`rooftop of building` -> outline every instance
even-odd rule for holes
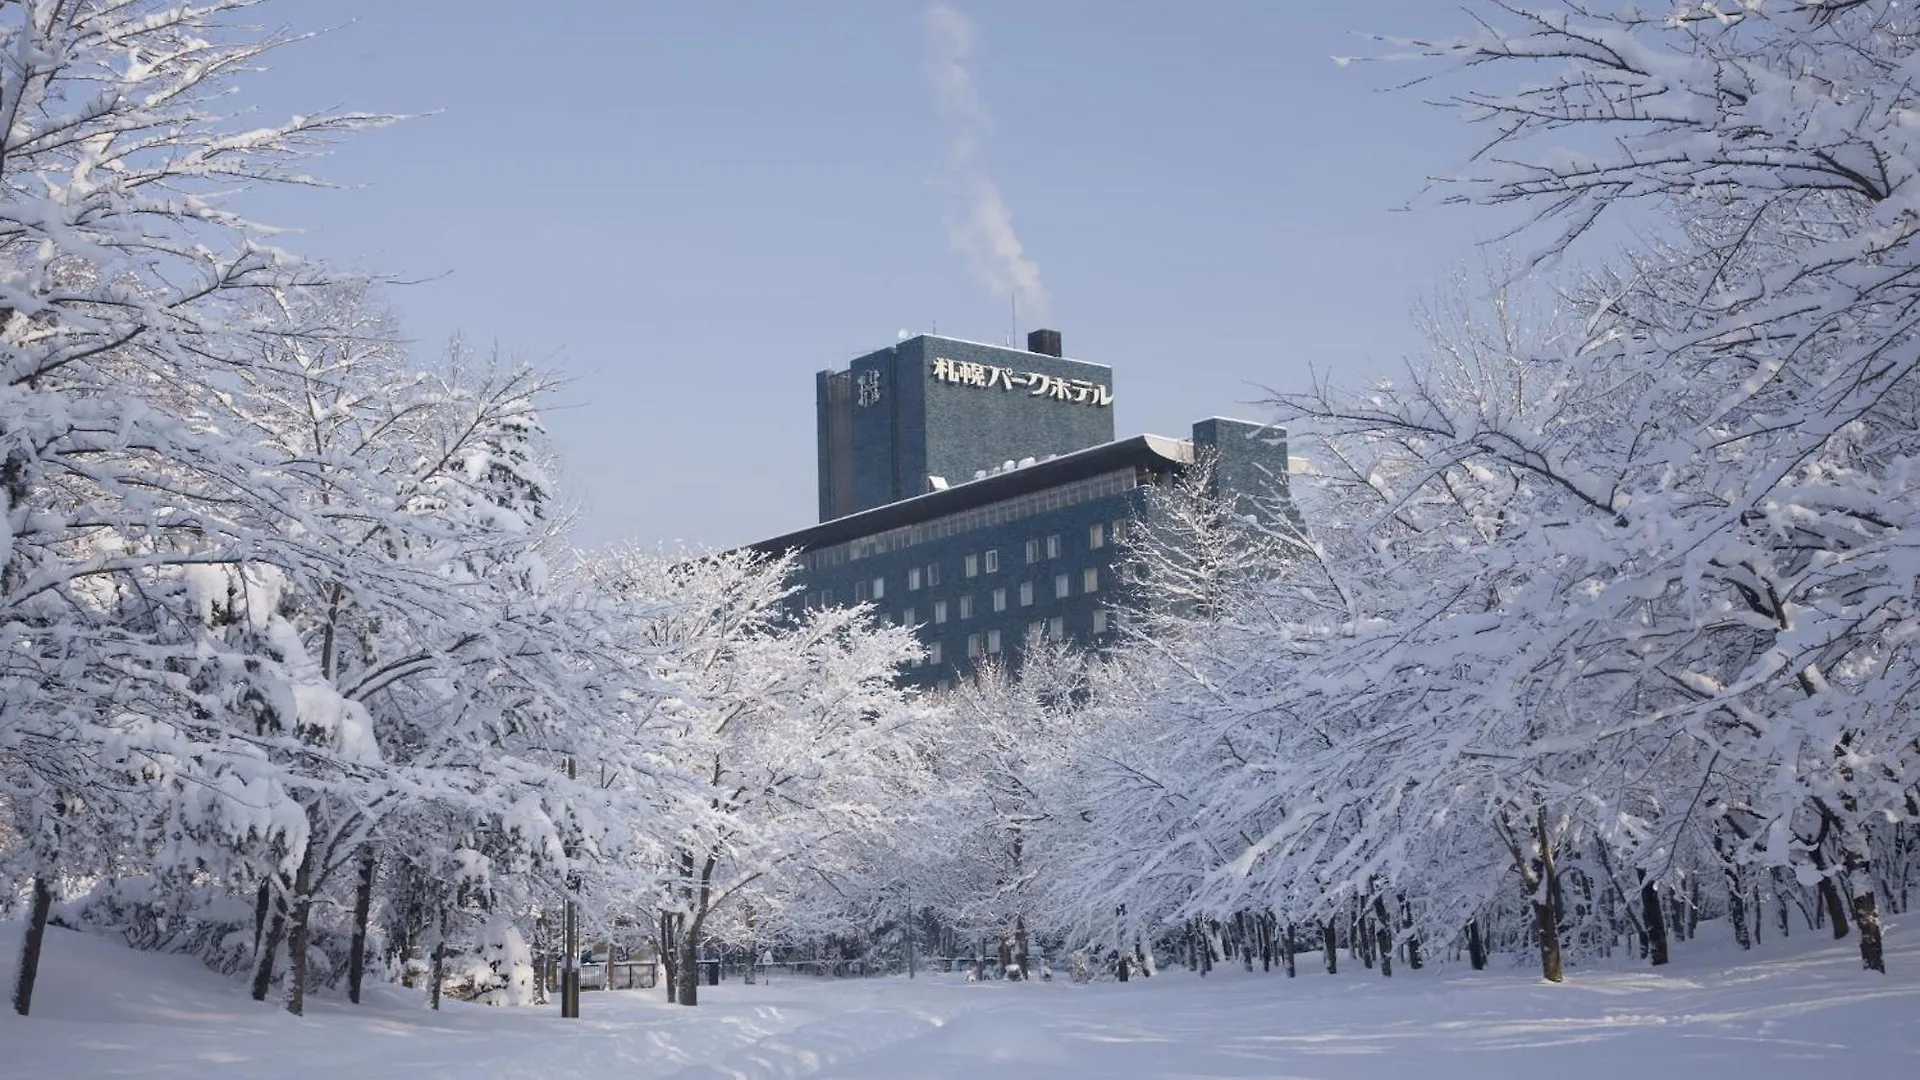
[[[1024,464],[913,497],[886,504],[748,545],[750,549],[770,553],[812,550],[984,506],[1125,468],[1145,466],[1164,471],[1194,463],[1194,448],[1191,441],[1146,434]]]

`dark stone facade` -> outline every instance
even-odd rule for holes
[[[1111,368],[1011,348],[922,335],[853,360],[844,372],[821,372],[816,378],[820,519],[824,521],[926,493],[938,483],[957,486],[1010,461],[1061,455],[1114,441]]]

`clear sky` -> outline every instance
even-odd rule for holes
[[[1505,220],[1490,211],[1437,206],[1423,182],[1462,163],[1478,133],[1424,100],[1436,89],[1386,90],[1417,71],[1397,65],[1336,66],[1331,57],[1375,50],[1352,33],[1465,31],[1460,9],[1433,1],[957,2],[942,16],[914,3],[592,3],[581,0],[280,0],[257,10],[262,21],[333,31],[280,53],[245,92],[269,116],[336,106],[425,115],[345,144],[320,171],[352,189],[258,199],[270,220],[306,230],[293,247],[421,282],[394,292],[410,336],[432,349],[451,334],[553,365],[572,379],[549,423],[563,455],[568,494],[584,510],[579,540],[729,546],[802,527],[816,520],[813,373],[893,342],[901,329],[997,342],[1009,334],[1009,285],[1028,295],[1018,329],[1060,328],[1068,355],[1113,366],[1118,432],[1178,435],[1209,414],[1262,419],[1259,387],[1302,388],[1312,367],[1348,382],[1391,370],[1420,345],[1408,310]]]

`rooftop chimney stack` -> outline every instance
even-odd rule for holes
[[[1061,335],[1058,330],[1048,329],[1038,329],[1030,332],[1027,341],[1027,352],[1059,358],[1063,356]]]

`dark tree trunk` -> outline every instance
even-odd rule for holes
[[[444,935],[444,920],[442,920],[442,933],[436,936],[432,957],[429,994],[431,1009],[437,1012],[440,1008],[445,971],[446,945]]]
[[[1329,918],[1322,927],[1323,942],[1326,972],[1330,975],[1337,975],[1337,947],[1335,922]]]
[[[52,899],[51,888],[46,873],[38,873],[33,877],[31,906],[23,943],[19,958],[13,994],[13,1003],[16,1012],[22,1017],[29,1015],[43,944],[44,934],[49,918]]]
[[[669,912],[662,912],[660,916],[659,957],[663,970],[666,1003],[677,1003],[678,975],[678,943],[675,924],[676,916]]]
[[[697,921],[684,930],[680,936],[677,962],[679,986],[676,1003],[685,1006],[696,1006],[698,1001],[699,969],[697,946],[698,926]]]
[[[1536,832],[1540,861],[1540,880],[1536,882],[1534,907],[1538,928],[1543,977],[1546,981],[1558,983],[1564,979],[1558,923],[1559,914],[1555,900],[1558,891],[1550,886],[1558,875],[1544,806],[1536,813]]]
[[[1881,925],[1877,909],[1876,897],[1870,884],[1866,888],[1856,889],[1853,901],[1853,913],[1855,922],[1860,930],[1860,952],[1864,968],[1884,974],[1885,968]],[[1870,881],[1870,875],[1861,875],[1862,881]]]
[[[1388,912],[1383,898],[1377,893],[1374,898],[1375,933],[1383,977],[1391,977],[1394,946],[1393,922]]]
[[[1288,977],[1293,978],[1297,976],[1295,956],[1297,938],[1294,923],[1288,922],[1282,944],[1285,970]]]
[[[1817,887],[1822,906],[1832,927],[1833,938],[1837,940],[1844,939],[1849,934],[1849,925],[1843,900],[1837,884],[1831,876],[1824,876]]]
[[[1484,970],[1488,957],[1478,918],[1470,921],[1467,927],[1469,960],[1473,970]]]
[[[1662,966],[1669,962],[1669,947],[1662,905],[1655,885],[1647,881],[1645,871],[1640,871],[1644,930],[1648,955],[1652,966]]]
[[[251,990],[252,1000],[265,1001],[270,991],[276,957],[286,931],[286,907],[283,899],[275,899],[268,923],[267,934],[258,954]]]
[[[267,921],[271,906],[271,890],[269,881],[263,880],[257,891],[255,913],[255,931],[253,951],[256,962],[261,948]]]
[[[1420,970],[1424,964],[1418,938],[1411,933],[1414,923],[1410,905],[1403,894],[1399,899],[1402,915],[1402,926],[1409,931],[1406,945],[1408,966],[1412,970]]]
[[[1737,874],[1728,869],[1728,889],[1729,917],[1737,945],[1744,950],[1750,949],[1753,943],[1747,913],[1744,892]]]
[[[308,954],[311,905],[313,846],[309,844],[296,872],[289,947],[288,990],[286,1005],[287,1011],[296,1016],[303,1015],[305,986],[308,972]]]
[[[366,955],[366,945],[371,906],[372,889],[376,867],[375,855],[371,847],[363,850],[356,886],[352,933],[348,959],[348,982],[349,1000],[355,1004],[361,1004]]]

